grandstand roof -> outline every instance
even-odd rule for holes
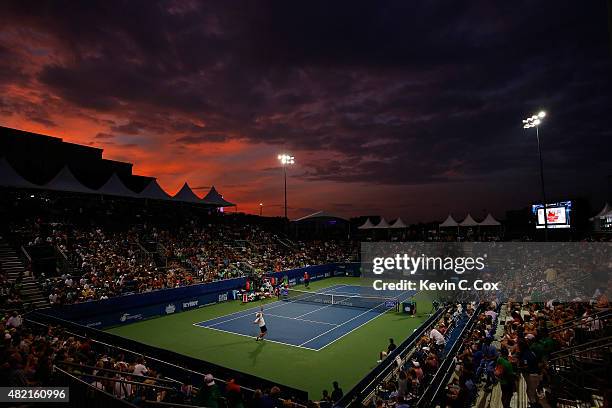
[[[143,198],[154,199],[167,200],[171,200],[171,198],[161,187],[158,183],[156,179],[152,179],[139,195],[139,197]]]
[[[135,197],[137,196],[134,192],[127,188],[119,178],[116,173],[113,173],[106,183],[97,190],[98,193],[117,196]]]
[[[374,228],[374,224],[372,224],[372,223],[369,218],[368,218],[363,225],[359,226],[358,229],[370,229]]]
[[[499,226],[502,224],[498,221],[489,213],[483,221],[478,224],[481,226]]]
[[[175,196],[173,196],[173,200],[178,201],[191,202],[196,203],[200,203],[202,202],[200,198],[194,193],[186,181],[183,186]]]
[[[51,190],[66,191],[72,192],[87,193],[96,193],[96,191],[88,188],[78,181],[67,166],[64,166],[55,177],[45,184],[43,188]]]
[[[297,219],[293,220],[293,222],[298,222],[307,220],[311,219],[322,218],[333,218],[348,221],[348,220],[344,218],[328,212],[322,210],[317,212],[316,212]]]
[[[210,190],[207,194],[201,201],[206,204],[210,204],[219,207],[224,207],[235,206],[236,204],[229,202],[223,198],[223,196],[216,190],[213,185]]]
[[[468,214],[463,221],[459,223],[459,226],[468,227],[477,226],[480,224],[479,223],[475,221],[471,215],[471,214],[468,213]]]
[[[408,228],[407,227],[406,225],[401,218],[399,218],[392,224],[391,224],[389,228],[396,229]]]
[[[439,227],[456,227],[459,225],[452,216],[452,215],[449,214],[445,221],[443,223],[439,224]]]
[[[4,157],[0,159],[0,185],[4,186],[26,188],[38,188],[40,187],[30,182],[25,179],[15,171],[8,161]]]

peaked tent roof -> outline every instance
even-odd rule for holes
[[[39,186],[28,181],[18,174],[6,159],[4,157],[0,159],[0,185],[4,186],[26,188],[40,188]]]
[[[385,219],[386,218],[382,217],[379,223],[374,227],[373,228],[381,229],[385,228],[383,229],[389,228],[389,224],[388,223]]]
[[[177,194],[173,196],[173,200],[178,201],[190,202],[197,203],[201,203],[201,201],[189,186],[187,182],[185,182],[183,186],[177,193]]]
[[[121,196],[130,197],[137,197],[137,195],[131,190],[125,186],[116,173],[113,173],[107,181],[96,192],[107,195]]]
[[[43,186],[43,188],[51,190],[66,191],[84,193],[96,193],[96,191],[88,188],[78,181],[68,167],[69,166],[64,166],[58,173],[56,176]]]
[[[391,226],[390,224],[390,228],[397,229],[403,228],[407,228],[407,227],[400,217],[392,224]]]
[[[445,221],[443,223],[439,224],[439,227],[456,227],[459,225],[452,216],[452,215],[449,214]]]
[[[611,207],[607,201],[605,204],[605,205],[599,213],[589,219],[592,221],[595,220],[597,218],[606,216],[608,213],[612,212],[612,205]]]
[[[483,221],[478,224],[481,226],[499,226],[502,224],[498,221],[489,213]]]
[[[474,226],[478,226],[479,224],[472,218],[471,214],[468,213],[468,214],[463,221],[459,223],[459,226],[469,227]]]
[[[139,197],[144,198],[153,199],[170,200],[171,198],[161,187],[157,182],[155,178],[148,183],[148,185],[140,192]]]
[[[358,229],[362,230],[366,229],[370,229],[374,228],[374,224],[371,222],[369,218],[368,218],[363,225],[359,226]]]
[[[321,218],[331,218],[340,219],[345,221],[349,221],[344,218],[327,212],[323,210],[316,212],[297,219],[293,220],[293,222],[297,222],[306,220],[310,219]]]
[[[213,185],[210,190],[207,194],[202,200],[203,203],[208,204],[214,205],[219,207],[223,207],[236,206],[236,204],[226,201],[220,193],[219,194]]]

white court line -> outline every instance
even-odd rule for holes
[[[325,306],[323,306],[321,307],[309,312],[303,314],[295,317],[300,318],[307,315],[321,310],[327,308],[331,306],[333,306],[333,304],[329,304]]]
[[[327,347],[335,342],[351,333],[356,330],[369,323],[388,312],[388,310],[386,311],[378,314],[378,315],[374,317],[369,319],[363,323],[346,333],[325,344],[325,345],[320,348],[315,350],[319,351]]]
[[[239,314],[239,316],[229,319],[224,320],[220,322],[212,324],[206,327],[215,326],[224,323],[236,320],[249,315],[254,312],[258,311],[261,308],[258,306],[256,306],[244,311],[234,312],[230,314],[221,317],[231,316],[234,315]],[[264,308],[264,310],[269,310],[277,308],[287,304],[294,303],[301,300],[299,299],[291,301],[279,300],[269,303],[269,305],[273,305],[278,302],[280,304],[270,307]],[[213,319],[209,319],[205,321],[199,322],[196,324],[203,323],[209,321],[219,319],[214,317]],[[342,287],[351,285],[344,285],[335,285],[330,287],[338,286]],[[320,294],[320,292],[311,292],[314,294]]]
[[[342,326],[369,312],[373,311],[377,307],[374,307],[355,317],[341,324],[336,327],[329,330],[299,345],[302,346],[332,331],[337,329]],[[356,327],[348,332],[328,343],[324,346],[317,350],[321,350],[326,347],[343,337],[349,334],[358,329],[364,325],[372,321],[386,313],[389,310],[387,310],[379,314],[373,318],[369,319],[360,325]],[[400,296],[399,294],[396,298]]]
[[[256,336],[252,336],[240,333],[225,330],[211,327],[207,326],[198,326],[198,325],[194,323],[193,325],[197,327],[213,330],[239,336],[246,337],[252,339],[256,338],[254,337]],[[314,351],[318,351],[319,350],[315,349],[298,345],[267,339],[266,339],[262,341],[265,342],[270,342],[298,348]]]
[[[367,310],[359,315],[356,316],[333,328],[312,338],[309,340],[300,344],[300,346],[304,346],[303,345],[324,335],[343,326],[348,323],[370,312],[376,308],[372,308],[368,310]]]
[[[301,319],[296,317],[290,317],[278,315],[271,314],[267,314],[267,316],[289,319],[308,322],[314,323],[327,325],[338,326],[338,324],[317,321],[305,319]]]
[[[390,309],[382,313],[381,313],[373,318],[370,319],[346,333],[336,338],[330,342],[326,343],[322,348],[317,349],[318,351],[323,349],[334,343],[344,337],[356,330],[369,323],[388,312]],[[417,292],[413,293],[410,297],[414,296]],[[301,344],[305,344],[307,343],[303,343]],[[398,297],[400,296],[399,294]]]
[[[303,346],[303,345],[324,335],[375,309],[375,307],[349,320],[344,322],[325,332],[312,338],[307,341],[297,345],[270,340],[264,340],[268,341],[314,351],[318,351],[323,349],[343,337],[351,333],[364,325],[386,313],[387,311],[379,314],[373,318],[368,320],[360,325],[318,349]],[[206,326],[200,324],[205,323],[208,321],[215,320],[218,318],[211,319],[193,324],[195,326],[232,334],[234,334],[246,337],[253,337],[251,336],[216,328],[212,326],[239,319],[239,318],[246,317],[254,311],[259,310],[259,307],[253,307],[245,311],[234,312],[225,316],[231,316],[237,314],[242,314],[234,318],[223,320],[223,321]],[[280,303],[265,310],[270,310],[290,303],[294,303],[300,300],[290,301],[282,301],[278,300],[269,304]],[[324,289],[329,289],[338,287],[355,286],[345,284],[343,285],[335,285]],[[327,305],[314,311],[316,311],[334,305]],[[323,292],[312,292],[313,294],[318,293],[325,293]],[[395,298],[400,296],[403,294],[398,294]],[[276,316],[280,318],[285,316]],[[316,322],[325,324],[324,322]]]

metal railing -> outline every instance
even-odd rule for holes
[[[475,311],[463,328],[461,332],[448,352],[425,390],[417,402],[416,406],[420,407],[434,405],[443,387],[447,385],[449,380],[453,373],[455,368],[454,364],[456,355],[467,339],[466,334],[470,333],[483,310],[483,306],[481,304]]]
[[[206,372],[190,369],[186,365],[204,367],[212,373],[216,373],[214,381],[226,385],[229,379],[240,377],[245,384],[240,384],[242,392],[251,397],[257,388],[270,388],[275,385],[279,385],[287,397],[293,396],[301,400],[307,400],[307,394],[302,391],[286,386],[268,381],[248,374],[239,372],[204,361],[196,359],[166,350],[160,349],[117,336],[110,333],[83,326],[52,316],[44,315],[39,312],[32,312],[24,317],[29,322],[43,326],[51,324],[60,324],[68,334],[83,339],[88,339],[94,344],[106,350],[114,350],[136,358],[142,357],[166,374],[176,375],[179,379],[168,376],[164,378],[178,382],[185,382],[200,383]],[[127,344],[144,351],[137,351],[123,347],[118,344]],[[152,355],[167,355],[168,359],[157,358]],[[222,372],[227,380],[217,375]],[[86,336],[82,335],[78,330],[86,332]],[[170,358],[178,363],[177,364],[170,362]],[[37,322],[37,317],[43,320]]]
[[[67,406],[78,408],[136,408],[137,406],[127,401],[117,398],[113,395],[90,384],[60,368],[54,365],[53,368],[53,381],[55,386],[65,386],[69,387],[69,402]]]
[[[396,359],[399,357],[404,364],[419,340],[441,317],[446,312],[446,308],[440,308],[431,316],[415,331],[391,353],[387,357],[382,363],[377,366],[335,404],[336,408],[344,407],[361,406],[365,402],[370,400],[376,391],[377,386],[387,380],[396,373],[399,368]]]

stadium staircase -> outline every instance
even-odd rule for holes
[[[48,306],[48,300],[44,295],[41,290],[38,283],[27,269],[15,250],[4,240],[0,238],[0,268],[6,275],[9,282],[21,284],[20,295],[24,307],[32,309]]]
[[[295,250],[296,248],[296,244],[292,241],[289,238],[276,235],[274,237],[279,244],[290,250]]]

